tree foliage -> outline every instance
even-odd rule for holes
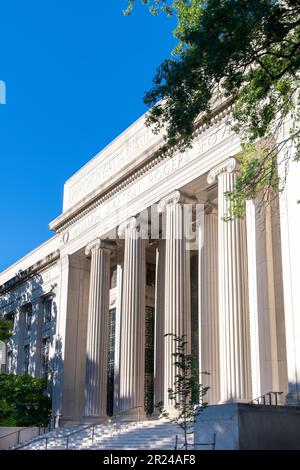
[[[215,98],[221,96],[232,104],[231,127],[242,136],[242,151],[239,156],[241,164],[241,174],[238,178],[236,192],[228,195],[232,203],[232,212],[239,216],[243,215],[244,200],[255,197],[263,188],[267,192],[274,188],[281,189],[285,180],[285,174],[280,180],[275,176],[279,151],[286,166],[292,154],[287,150],[293,145],[296,151],[292,158],[299,160],[300,115],[299,110],[300,22],[300,4],[298,0],[141,0],[155,15],[161,10],[177,17],[177,26],[173,34],[179,41],[173,52],[173,57],[166,60],[160,65],[154,78],[154,86],[145,96],[144,100],[151,108],[146,122],[157,132],[165,128],[167,142],[171,145],[188,146],[192,141],[195,122],[199,118],[208,123],[211,119]],[[279,133],[283,121],[288,115],[292,120],[289,135],[281,139]],[[131,11],[136,0],[130,0],[127,13]],[[259,152],[256,142],[260,142]]]
[[[0,318],[0,341],[7,342],[10,338],[12,334],[13,323],[9,320],[7,320]]]
[[[209,388],[199,384],[199,374],[194,362],[193,356],[187,353],[187,343],[185,335],[179,336],[172,334],[166,334],[165,337],[170,336],[175,344],[175,351],[172,355],[172,367],[176,370],[175,379],[172,387],[168,389],[168,396],[177,413],[175,417],[170,420],[175,423],[182,429],[184,437],[184,446],[186,450],[188,446],[188,441],[187,437],[191,427],[194,422],[196,417],[208,404],[204,402],[204,398]],[[170,419],[170,415],[164,408],[163,401],[155,406],[160,410],[161,416]]]
[[[28,375],[19,376],[12,374],[0,374],[0,426],[24,426],[47,425],[51,412],[51,399],[49,395],[46,391],[46,385],[45,380],[34,378]]]

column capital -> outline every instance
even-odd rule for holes
[[[118,236],[120,237],[128,230],[138,230],[139,228],[139,222],[137,218],[136,217],[132,217],[128,219],[120,224],[118,228]]]
[[[220,174],[225,173],[231,173],[236,169],[237,163],[236,159],[234,157],[230,157],[221,163],[211,170],[209,172],[207,178],[207,183],[210,184],[214,183],[216,179]]]
[[[176,190],[169,194],[165,197],[160,200],[158,204],[158,208],[157,208],[159,213],[163,213],[168,205],[174,205],[182,203],[192,204],[197,202],[196,198],[189,196],[184,194],[178,190]]]
[[[112,245],[105,241],[100,239],[99,237],[88,244],[85,249],[85,254],[88,258],[91,254],[92,250],[97,249],[102,249],[111,253],[112,249],[113,249]]]

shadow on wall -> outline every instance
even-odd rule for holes
[[[54,368],[54,362],[51,357],[51,351],[54,347],[55,329],[57,314],[57,306],[55,294],[57,286],[56,282],[44,289],[45,279],[41,274],[31,274],[26,271],[20,272],[16,276],[5,284],[0,289],[0,311],[6,318],[14,321],[12,336],[8,342],[6,348],[6,371],[20,375],[27,374],[40,378],[46,375],[48,384],[48,391],[52,396],[53,383],[54,377],[57,375]]]

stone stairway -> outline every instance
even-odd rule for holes
[[[175,447],[176,434],[178,437],[177,449],[181,449],[183,445],[183,438],[181,429],[175,424],[162,420],[149,420],[147,421],[114,424],[116,423],[99,424],[93,427],[89,426],[77,426],[60,428],[42,436],[33,439],[19,447],[14,447],[23,450],[42,450],[46,448],[46,441],[48,450],[64,450],[62,449],[76,450],[84,449],[97,450],[173,450]],[[192,449],[193,439],[193,434],[189,434],[189,449]]]

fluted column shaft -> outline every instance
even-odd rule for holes
[[[209,375],[203,374],[200,379],[204,385],[210,387],[204,400],[211,404],[219,403],[220,397],[219,364],[219,316],[218,293],[218,223],[217,214],[212,212],[210,206],[205,210],[204,221],[204,244],[201,253],[201,285],[200,290],[201,294],[200,305],[200,329],[199,333],[200,337],[200,372],[209,372]]]
[[[187,347],[187,352],[190,352],[191,342],[191,316],[190,293],[190,254],[187,249],[186,242],[184,235],[184,226],[183,209],[180,198],[182,198],[178,190],[159,202],[158,209],[161,212],[165,212],[166,234],[165,261],[165,311],[164,334],[174,334],[178,336],[186,335]],[[164,344],[164,407],[172,412],[173,408],[173,403],[169,400],[168,389],[174,387],[176,371],[172,354],[176,352],[176,345],[171,336],[166,336]]]
[[[208,174],[208,182],[212,183],[218,175],[218,220],[219,294],[220,370],[220,397],[222,402],[233,401],[242,401],[251,399],[249,326],[247,289],[246,229],[244,221],[236,218],[230,221],[223,220],[228,216],[229,202],[225,194],[234,190],[236,176],[234,172],[236,161],[232,158]]]
[[[129,415],[133,418],[141,417],[144,413],[144,385],[145,363],[145,241],[139,232],[136,218],[132,218],[124,224],[119,227],[119,236],[124,235],[125,239],[122,300],[121,327],[120,370],[119,412],[123,414]]]
[[[91,265],[89,295],[88,321],[87,334],[86,363],[85,398],[85,417],[106,417],[107,401],[107,375],[108,353],[108,326],[109,304],[109,286],[110,264],[110,251],[99,239],[87,247],[86,254],[91,256]]]

